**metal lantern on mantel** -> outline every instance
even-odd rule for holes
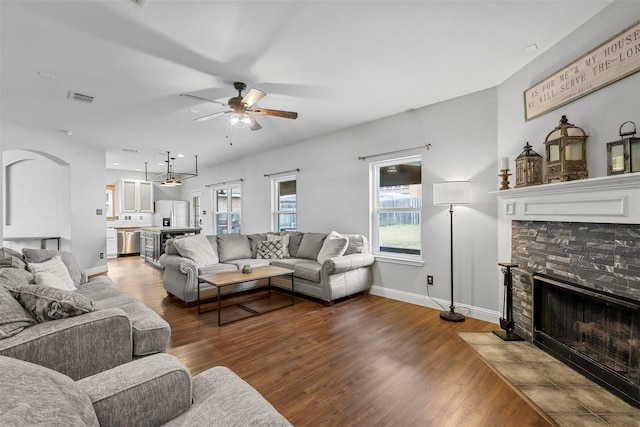
[[[614,175],[627,173],[640,172],[640,138],[633,137],[636,133],[636,126],[634,122],[626,121],[620,126],[619,133],[621,139],[618,141],[607,143],[607,175]],[[627,124],[633,124],[633,131],[622,132],[623,127]]]
[[[542,157],[532,149],[532,147],[528,141],[523,148],[523,152],[515,159],[516,167],[516,183],[515,188],[539,185],[543,183],[542,172]]]
[[[567,116],[563,115],[558,126],[551,131],[547,136],[545,140],[545,158],[546,164],[545,183],[551,183],[578,180],[588,178],[586,155],[586,139],[588,137],[583,129],[568,122]]]

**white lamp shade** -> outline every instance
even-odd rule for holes
[[[456,205],[469,204],[471,201],[471,186],[470,182],[464,181],[451,181],[449,182],[433,183],[433,203],[435,206],[444,205]]]

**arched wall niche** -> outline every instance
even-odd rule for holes
[[[41,239],[47,237],[60,237],[60,249],[70,248],[71,216],[70,189],[70,165],[61,159],[49,153],[35,150],[19,150],[3,151],[3,237],[5,246],[18,250],[24,247],[40,247]],[[48,247],[57,248],[53,240],[54,246]]]

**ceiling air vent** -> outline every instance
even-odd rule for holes
[[[144,7],[147,1],[148,0],[129,0],[133,3],[136,4],[141,7]]]
[[[87,103],[92,103],[94,99],[94,97],[89,95],[79,93],[70,91],[68,97],[70,99],[74,101],[82,102]]]

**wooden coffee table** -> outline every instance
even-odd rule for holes
[[[251,273],[242,273],[242,271],[234,271],[209,274],[198,276],[198,288],[197,297],[198,315],[206,311],[201,311],[200,286],[201,283],[207,283],[217,288],[217,297],[218,327],[241,319],[232,320],[221,324],[221,289],[226,286],[236,285],[245,282],[257,280],[268,279],[268,296],[270,299],[271,293],[271,277],[290,276],[291,280],[291,303],[287,305],[277,307],[266,310],[258,311],[251,307],[250,303],[259,299],[255,299],[233,304],[251,314],[242,318],[253,316],[267,312],[294,305],[294,289],[293,270],[274,266],[255,267]]]

